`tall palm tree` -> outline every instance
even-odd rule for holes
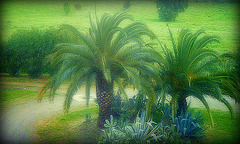
[[[229,102],[223,97],[226,96],[230,97],[236,100],[236,102],[240,102],[239,95],[238,96],[239,88],[239,84],[235,77],[230,73],[230,68],[227,72],[225,68],[221,67],[224,60],[230,62],[230,59],[227,58],[227,54],[219,55],[214,51],[207,47],[213,42],[219,42],[219,39],[217,37],[213,36],[204,35],[205,31],[201,29],[192,34],[189,29],[183,28],[180,33],[178,39],[177,44],[175,41],[171,32],[168,27],[173,48],[174,49],[169,49],[164,45],[160,44],[162,48],[165,59],[165,63],[161,65],[160,69],[161,85],[160,90],[163,97],[162,100],[165,100],[167,94],[171,96],[172,109],[173,119],[182,112],[186,112],[187,108],[187,104],[186,97],[192,96],[200,100],[206,108],[210,117],[213,126],[213,122],[208,103],[205,98],[207,96],[214,98],[226,105],[230,112],[233,113],[233,110]]]
[[[126,13],[118,13],[111,15],[105,12],[100,20],[96,17],[96,22],[94,22],[90,14],[90,22],[91,26],[88,33],[84,34],[80,32],[74,27],[70,25],[64,25],[62,29],[72,32],[81,40],[81,44],[77,45],[64,43],[56,46],[57,50],[52,55],[53,65],[58,68],[58,72],[48,81],[39,93],[39,99],[48,90],[50,90],[50,98],[53,98],[55,92],[62,83],[66,81],[70,83],[66,94],[66,98],[64,104],[64,109],[68,112],[73,96],[82,85],[86,84],[86,90],[87,106],[89,101],[90,89],[92,84],[96,83],[96,92],[99,109],[98,126],[103,127],[105,120],[109,118],[111,113],[111,107],[114,91],[114,84],[116,83],[118,87],[122,92],[125,97],[126,95],[123,82],[134,85],[136,88],[140,88],[140,80],[139,73],[146,71],[150,72],[155,70],[154,65],[147,61],[154,61],[157,57],[156,53],[153,49],[145,47],[146,44],[144,43],[143,38],[149,39],[155,37],[153,33],[143,23],[133,22],[127,25],[122,23],[128,20],[132,20],[131,16]]]

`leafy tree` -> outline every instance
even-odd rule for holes
[[[39,93],[40,99],[47,90],[50,90],[50,98],[53,98],[55,92],[62,83],[66,81],[70,82],[66,95],[66,98],[64,104],[64,109],[68,112],[73,96],[82,85],[86,84],[86,94],[87,106],[89,99],[91,86],[95,81],[96,85],[96,92],[99,109],[98,126],[102,128],[106,119],[109,119],[111,112],[111,107],[113,99],[114,88],[114,84],[117,84],[119,89],[125,97],[126,95],[123,82],[127,82],[133,85],[137,88],[140,88],[140,80],[139,73],[146,71],[150,73],[155,70],[155,66],[147,61],[154,61],[156,57],[156,52],[152,49],[145,47],[144,44],[143,38],[155,38],[154,34],[142,23],[136,22],[120,27],[121,23],[124,21],[133,19],[126,13],[118,13],[111,15],[105,12],[99,21],[96,15],[96,21],[95,23],[90,15],[90,22],[91,26],[88,33],[84,34],[80,32],[74,27],[70,25],[63,25],[63,29],[67,29],[77,35],[82,40],[82,44],[71,44],[67,43],[58,45],[56,46],[57,50],[52,56],[53,61],[52,62],[55,67],[58,67],[58,71],[46,84]]]
[[[160,67],[161,86],[160,90],[164,100],[168,93],[171,97],[173,119],[182,112],[185,113],[187,109],[187,104],[186,97],[192,96],[200,100],[206,108],[212,121],[212,117],[210,111],[209,106],[204,96],[209,96],[225,104],[231,113],[232,115],[233,111],[231,106],[227,100],[223,96],[232,97],[236,102],[240,102],[239,95],[238,96],[239,88],[239,83],[234,74],[230,72],[234,68],[230,68],[230,63],[233,64],[230,59],[228,54],[219,55],[214,51],[207,48],[212,42],[219,42],[218,38],[214,36],[202,35],[206,32],[201,29],[195,32],[196,33],[191,33],[189,29],[183,28],[180,33],[178,39],[177,44],[170,30],[169,29],[173,49],[170,49],[162,45],[163,52],[165,59],[165,63]],[[226,68],[223,64],[224,60],[228,65]],[[213,126],[213,120],[212,123]]]
[[[176,17],[177,17],[178,13],[182,12],[186,9],[188,5],[187,0],[156,0],[156,4],[158,12],[159,17],[161,21],[167,21],[167,22],[171,21],[175,21]]]

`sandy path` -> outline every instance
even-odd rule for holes
[[[2,138],[0,138],[8,143],[32,142],[33,144],[34,140],[33,135],[35,128],[34,130],[34,125],[41,120],[49,117],[58,113],[63,113],[63,108],[64,96],[59,96],[55,98],[54,102],[49,103],[48,99],[45,99],[40,103],[36,101],[32,101],[22,104],[11,107],[3,111],[1,119],[2,127],[1,126],[2,132]],[[84,96],[85,92],[82,88],[75,96],[71,106],[71,110],[83,107],[85,106],[85,101]],[[217,101],[210,98],[207,98],[211,109],[216,109],[224,111],[227,111],[227,108],[222,104]],[[194,98],[189,98],[188,101],[191,101],[191,107],[203,107],[200,101],[199,101]],[[92,87],[91,94],[90,104],[94,104],[93,100],[96,96],[95,92],[97,91]],[[239,112],[239,105],[236,105],[232,99],[228,99],[234,108],[234,110]],[[138,92],[131,89],[126,89],[127,95],[132,96]],[[61,93],[65,93],[65,90],[62,90]]]

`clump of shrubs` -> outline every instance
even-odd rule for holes
[[[26,29],[20,29],[15,32],[11,36],[1,47],[2,52],[1,55],[1,72],[8,73],[13,76],[17,76],[20,74],[29,74],[30,77],[33,78],[41,76],[44,73],[53,74],[54,70],[50,65],[46,58],[50,54],[54,52],[54,48],[56,44],[69,42],[72,38],[64,32],[59,29],[54,28],[50,27],[51,28],[43,29],[36,28]]]

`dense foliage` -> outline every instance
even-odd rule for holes
[[[175,21],[175,20],[178,15],[178,13],[182,12],[187,8],[188,4],[188,0],[156,0],[156,5],[159,17],[160,20],[163,21],[167,21],[167,22],[171,21]]]
[[[54,52],[54,48],[56,44],[70,41],[70,39],[65,37],[65,32],[64,34],[58,30],[53,28],[50,28],[43,30],[36,28],[30,29],[21,29],[12,34],[8,41],[3,45],[2,49],[2,53],[1,63],[3,64],[1,71],[9,73],[14,76],[16,76],[22,73],[29,74],[30,77],[39,77],[41,74],[46,73],[52,74],[55,71],[50,66],[46,60],[46,56]]]

